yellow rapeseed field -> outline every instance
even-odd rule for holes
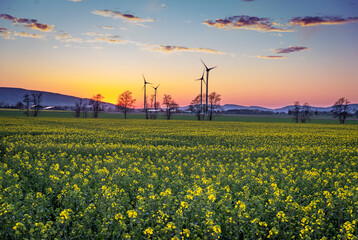
[[[358,125],[270,123],[211,122],[147,120],[61,119],[49,118],[31,119],[2,117],[0,124],[0,239],[268,239],[358,239]]]

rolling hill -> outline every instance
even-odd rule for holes
[[[42,97],[41,106],[53,106],[70,107],[74,107],[76,102],[78,102],[80,98],[72,96],[62,94],[43,91],[39,91],[43,93]],[[16,88],[0,87],[0,105],[4,105],[13,106],[22,101],[26,93],[29,93],[33,90],[29,90],[20,88]],[[105,103],[106,107],[115,107],[115,105],[110,103]],[[82,101],[88,105],[89,99],[85,98]]]

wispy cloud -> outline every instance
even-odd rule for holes
[[[193,48],[193,51],[196,52],[204,52],[214,54],[225,54],[224,52],[220,51],[207,48]]]
[[[83,35],[92,36],[104,36],[104,34],[92,32],[85,32],[87,33],[82,33]]]
[[[93,43],[98,42],[110,43],[115,44],[121,44],[130,42],[128,40],[124,40],[120,39],[120,36],[116,35],[111,35],[105,34],[107,35],[96,35],[102,37],[97,37],[93,39],[88,40],[87,42]]]
[[[286,54],[300,51],[307,50],[310,48],[298,46],[291,46],[287,48],[271,49],[275,54]],[[264,59],[285,59],[287,58],[281,55],[270,55],[268,56],[256,56],[257,58]]]
[[[234,16],[223,19],[217,19],[214,21],[210,20],[206,20],[203,24],[213,27],[227,29],[243,29],[260,31],[265,32],[288,32],[292,30],[290,30],[277,27],[275,27],[280,25],[274,22],[273,22],[268,18],[262,18],[243,15],[239,15],[241,16]]]
[[[119,44],[129,44],[137,46],[140,49],[145,51],[166,53],[167,54],[173,54],[183,52],[189,52],[196,53],[200,52],[212,54],[227,54],[224,52],[208,48],[195,47],[193,48],[171,45],[163,45],[143,43],[130,40],[123,39],[118,35],[105,34],[92,32],[83,33],[81,34],[90,37],[86,39],[77,38],[73,38],[68,32],[64,32],[56,35],[56,39],[62,42],[67,43],[71,42],[84,43],[92,43],[91,48],[96,49],[103,49],[103,45],[96,45],[96,43]],[[82,47],[80,46],[76,46],[65,44],[64,47]],[[3,32],[6,32],[6,29],[4,29]]]
[[[6,28],[0,27],[0,35],[2,38],[9,39],[11,38],[11,30],[10,30]]]
[[[158,45],[156,46],[152,46],[152,50],[155,51],[169,52],[180,51],[189,51],[190,49],[186,47],[177,46],[163,45]]]
[[[116,29],[114,27],[110,26],[101,26],[102,29],[107,29],[111,30]]]
[[[69,0],[67,1],[74,2],[80,2],[84,0]]]
[[[69,42],[82,43],[83,41],[83,39],[79,38],[70,38],[62,40],[62,42]]]
[[[29,38],[34,38],[43,39],[46,37],[43,35],[35,34],[24,32],[14,32],[13,35],[16,36],[24,37]]]
[[[55,39],[60,41],[63,42],[69,42],[82,43],[83,41],[83,39],[81,38],[76,38],[72,37],[72,35],[66,32],[62,33],[60,33],[56,35]]]
[[[0,27],[0,33],[3,33],[11,31],[10,30],[6,28]]]
[[[118,35],[112,35],[106,34],[107,37],[112,38],[116,38],[114,39],[122,38]]]
[[[54,25],[50,25],[46,24],[38,23],[39,22],[35,19],[20,18],[14,17],[8,14],[0,14],[0,18],[6,20],[12,21],[14,25],[21,25],[27,28],[38,30],[46,32],[50,32],[53,31],[54,27]]]
[[[110,10],[96,10],[92,12],[94,14],[106,17],[110,17],[116,19],[121,18],[131,22],[153,22],[154,20],[150,18],[145,19],[129,14],[122,13],[118,11]]]
[[[257,58],[266,59],[284,59],[287,57],[282,56],[278,56],[280,55],[276,56],[272,55],[274,56],[257,56]]]
[[[129,41],[127,40],[123,40],[119,38],[122,38],[118,35],[105,34],[92,32],[89,32],[85,33],[81,33],[84,35],[91,37],[95,37],[95,38],[87,40],[87,42],[92,43],[99,42],[116,43],[124,43]]]
[[[11,31],[11,30],[6,28],[0,27],[0,35],[2,38],[9,39],[16,39],[13,37],[21,37],[30,38],[45,39],[45,36],[40,34],[36,34],[24,32],[25,31],[21,32]]]
[[[296,52],[304,50],[308,50],[310,48],[305,47],[295,46],[291,46],[287,48],[284,48],[274,49],[272,50],[276,53],[274,54],[282,54]]]
[[[143,44],[145,50],[149,50],[151,51],[167,53],[182,52],[202,52],[214,54],[224,54],[224,52],[219,51],[207,48],[190,48],[181,46],[163,45],[159,45]]]
[[[350,17],[346,18],[336,17],[324,16],[326,17],[312,16],[307,16],[305,17],[296,17],[289,20],[289,25],[296,26],[300,26],[305,27],[319,25],[333,25],[350,23],[354,22],[358,22],[358,17]]]
[[[116,43],[124,43],[128,41],[126,40],[116,39],[110,38],[106,38],[103,37],[99,38],[94,39],[100,42]]]
[[[87,33],[82,33],[82,35],[84,35],[92,37],[101,37],[116,38],[122,38],[118,35],[106,34],[101,33],[89,32],[85,32]]]
[[[60,33],[56,35],[55,39],[59,40],[63,39],[67,39],[73,37],[68,33]]]

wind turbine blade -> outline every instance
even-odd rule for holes
[[[158,86],[157,85],[156,90],[160,85],[159,83]]]
[[[205,63],[204,63],[202,59],[201,60],[201,61],[205,67],[206,69],[207,71],[208,69],[208,68]]]
[[[202,78],[196,79],[195,78],[196,81],[201,80],[205,79],[204,78],[205,69],[204,68],[203,73],[201,77]]]
[[[209,71],[213,69],[217,68],[217,66],[213,66],[215,67],[209,68]]]

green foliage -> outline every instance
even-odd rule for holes
[[[241,239],[289,239],[293,238],[310,239],[357,239],[358,213],[358,129],[357,125],[221,122],[100,119],[0,117],[1,156],[0,169],[0,239],[147,239]]]

